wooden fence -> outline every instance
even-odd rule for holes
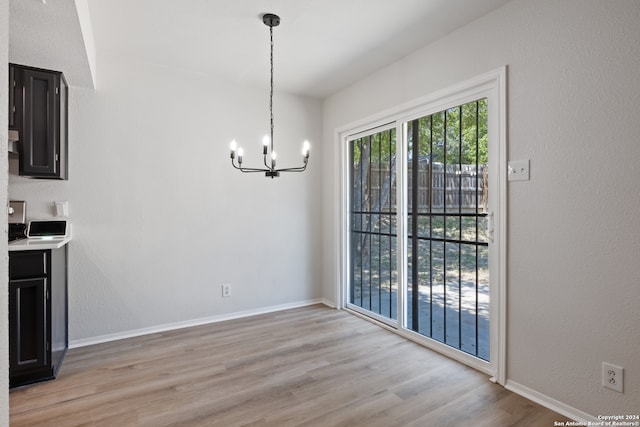
[[[421,160],[418,165],[419,169],[417,174],[418,188],[418,211],[429,212],[429,195],[431,200],[431,212],[442,212],[445,208],[449,212],[455,212],[459,210],[470,213],[481,211],[487,206],[487,170],[485,165],[479,165],[478,172],[475,165],[447,164],[445,169],[445,164],[435,162],[431,166],[427,160]],[[370,176],[370,190],[371,194],[377,194],[385,180],[389,179],[389,164],[372,165]],[[409,211],[413,211],[412,196],[412,181],[413,167],[410,163],[408,168],[409,184],[408,194],[409,198],[408,203]],[[390,195],[391,203],[382,203],[395,209],[396,201],[396,194],[392,191]]]

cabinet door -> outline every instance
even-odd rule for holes
[[[22,82],[23,86],[22,125],[21,133],[22,149],[20,163],[20,174],[39,177],[59,176],[59,78],[57,74],[28,69],[22,69]]]
[[[23,371],[40,369],[48,366],[47,353],[46,314],[47,284],[47,278],[9,281],[9,336],[10,370],[12,375]]]
[[[50,269],[50,258],[48,255],[51,250],[29,250],[27,251],[21,251],[11,252],[9,256],[9,278],[11,281],[16,280],[38,278],[48,276]]]

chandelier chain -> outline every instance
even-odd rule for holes
[[[273,103],[274,86],[274,82],[273,75],[274,77],[273,52],[274,47],[273,40],[273,28],[274,27],[270,26],[270,99],[269,103],[270,113],[270,144],[271,152],[273,152],[274,136],[274,126]]]

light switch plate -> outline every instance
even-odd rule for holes
[[[508,181],[529,181],[529,160],[520,160],[518,161],[509,161],[508,166]]]
[[[68,217],[68,202],[66,201],[56,201],[55,203],[54,201],[54,206],[56,217]]]

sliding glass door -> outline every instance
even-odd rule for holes
[[[408,207],[407,212],[407,247],[406,328],[484,360],[489,360],[489,242],[487,234],[488,201],[487,99],[480,99],[415,119],[404,123],[407,146]]]
[[[489,303],[489,240],[487,235],[488,207],[488,181],[487,100],[483,98],[404,122],[402,126],[406,149],[406,217],[398,218],[396,161],[397,153],[395,124],[356,135],[349,139],[350,241],[348,307],[387,323],[402,327],[486,361],[490,358]],[[398,223],[403,222],[406,238],[406,258],[399,257]],[[406,286],[398,287],[398,266],[406,261]],[[401,325],[397,325],[398,312],[405,314]]]
[[[497,382],[504,384],[506,375],[504,361],[506,332],[505,207],[506,189],[506,69],[502,67],[422,99],[400,106],[372,119],[369,131],[362,122],[338,130],[344,179],[341,187],[343,222],[341,228],[342,243],[341,298],[342,306],[386,324],[408,338],[494,376]]]
[[[349,138],[350,195],[349,199],[350,221],[350,256],[349,268],[350,284],[348,292],[348,307],[391,323],[397,320],[397,301],[398,281],[397,258],[396,163],[396,128],[379,128],[366,133]]]

